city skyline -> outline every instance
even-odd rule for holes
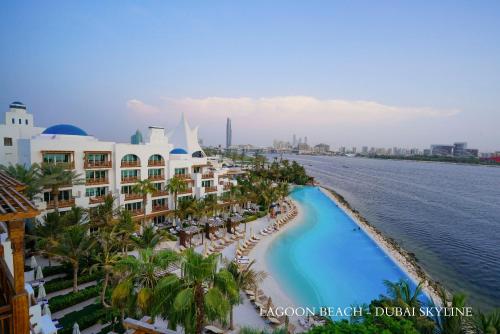
[[[398,4],[388,1],[355,5],[337,2],[297,3],[286,2],[242,4],[222,1],[214,4],[176,2],[148,4],[122,2],[119,8],[111,4],[53,2],[46,4],[27,2],[3,2],[0,17],[0,42],[5,51],[0,56],[0,106],[5,110],[12,101],[24,101],[40,125],[45,127],[62,122],[82,126],[100,138],[125,142],[136,129],[154,125],[172,128],[182,112],[196,124],[205,124],[200,134],[208,146],[225,143],[224,120],[229,117],[237,130],[231,142],[265,145],[275,138],[288,138],[290,133],[308,132],[315,135],[309,140],[334,145],[387,147],[396,144],[407,147],[426,147],[432,143],[445,143],[463,139],[483,151],[495,151],[500,138],[496,125],[500,122],[500,67],[499,52],[500,26],[498,2],[471,3],[467,1],[402,3]],[[111,131],[105,127],[106,122],[116,124]]]

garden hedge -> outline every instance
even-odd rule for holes
[[[60,279],[56,279],[45,283],[45,289],[47,294],[56,291],[62,290],[67,288],[71,288],[73,285],[73,279],[62,278]],[[93,274],[81,275],[78,278],[78,284],[81,284],[89,282],[100,279],[102,277],[102,273],[97,272]]]
[[[52,312],[56,312],[87,300],[98,296],[103,286],[99,284],[95,286],[91,286],[76,292],[72,292],[67,294],[54,297],[49,300],[49,305]]]
[[[95,303],[97,304],[92,304],[78,311],[72,312],[59,319],[59,323],[63,328],[60,330],[58,330],[58,334],[72,334],[73,328],[74,323],[78,323],[80,330],[83,330],[98,323],[105,318],[109,310],[103,307],[100,303]]]

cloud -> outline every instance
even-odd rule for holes
[[[192,123],[201,125],[201,130],[204,135],[213,136],[220,142],[223,138],[223,125],[227,116],[233,119],[233,126],[238,124],[242,142],[252,141],[257,131],[267,142],[280,135],[285,135],[292,131],[300,131],[317,134],[326,139],[330,133],[355,126],[358,130],[362,128],[377,127],[381,129],[389,127],[398,127],[403,124],[411,125],[414,120],[439,119],[448,118],[457,114],[460,110],[409,106],[395,106],[373,101],[334,99],[321,99],[309,96],[278,96],[257,98],[243,97],[233,97],[177,98],[163,97],[159,106],[150,105],[136,99],[128,100],[127,106],[133,113],[148,116],[156,122],[171,122],[178,119],[182,111]]]
[[[160,112],[159,108],[152,105],[147,104],[139,100],[135,99],[130,99],[132,100],[128,100],[126,104],[127,108],[137,113],[142,114],[155,114]]]

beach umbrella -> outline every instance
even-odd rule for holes
[[[42,283],[39,287],[38,292],[38,299],[44,299],[46,296],[46,292],[43,284]]]
[[[31,256],[30,263],[30,265],[31,269],[35,269],[38,265],[37,261],[35,256]]]
[[[40,280],[44,278],[41,266],[38,266],[36,270],[35,278],[36,280]]]
[[[72,334],[81,334],[80,331],[79,326],[75,321],[73,328]]]
[[[272,300],[270,296],[267,301],[266,307],[266,311],[269,312],[269,311],[272,307]]]
[[[45,315],[49,317],[50,319],[51,317],[51,312],[49,306],[49,304],[45,304],[43,312],[43,315]]]

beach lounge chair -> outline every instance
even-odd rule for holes
[[[221,334],[225,333],[225,331],[213,325],[208,325],[210,326],[205,326],[205,332],[210,333],[217,334]]]

